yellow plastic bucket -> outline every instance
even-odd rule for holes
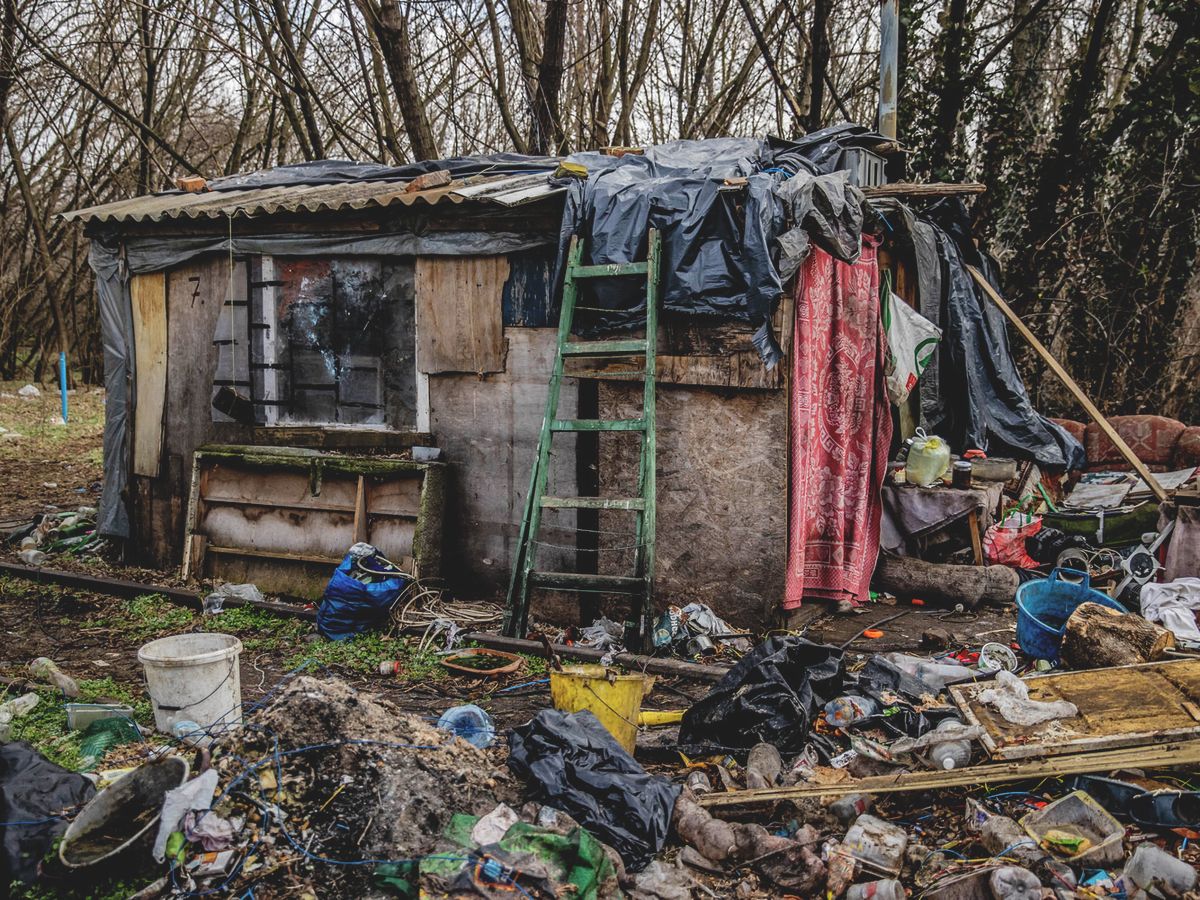
[[[596,664],[565,666],[562,672],[550,671],[550,687],[552,702],[555,708],[563,712],[591,711],[620,744],[630,753],[634,752],[642,699],[653,689],[654,677],[641,674],[620,674]]]

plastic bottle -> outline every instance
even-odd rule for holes
[[[873,795],[861,793],[853,793],[845,796],[832,803],[829,808],[831,813],[844,825],[848,825],[864,813],[869,811],[873,806],[875,799]]]
[[[876,881],[852,885],[847,891],[845,895],[846,900],[905,900],[906,895],[902,884],[894,879],[885,879]]]
[[[847,695],[839,697],[827,703],[824,709],[827,722],[833,727],[842,728],[852,725],[878,713],[878,705],[871,698]]]
[[[18,555],[22,562],[28,565],[38,567],[44,565],[48,558],[46,554],[40,550],[31,548],[20,551]]]
[[[935,743],[930,747],[929,754],[931,760],[936,768],[947,770],[969,766],[972,754],[971,745],[968,740],[960,739],[950,739]],[[953,718],[947,718],[938,724],[935,732],[963,727],[963,722]]]
[[[466,704],[449,708],[438,720],[437,727],[451,732],[477,747],[486,748],[495,741],[495,727],[492,719],[488,713],[474,704]]]
[[[403,671],[403,664],[398,660],[387,660],[379,663],[378,670],[381,675],[395,675]]]
[[[46,657],[40,657],[33,660],[29,665],[30,672],[37,678],[50,683],[61,690],[68,698],[75,698],[79,696],[79,688],[74,680],[62,672],[54,661]]]
[[[993,871],[989,879],[989,885],[993,897],[997,900],[1040,900],[1042,893],[1042,885],[1037,875],[1027,869],[1016,866],[1004,866]]]
[[[29,712],[38,705],[40,698],[37,693],[30,692],[0,704],[0,725],[6,725],[16,718]]]
[[[972,671],[958,663],[947,661],[935,661],[897,652],[883,654],[886,660],[904,672],[919,679],[939,691],[943,689],[949,684],[972,677]]]
[[[1124,871],[1124,878],[1141,888],[1147,889],[1154,885],[1161,885],[1180,895],[1190,892],[1197,882],[1197,872],[1192,866],[1149,842],[1145,842],[1139,845],[1126,865]]]

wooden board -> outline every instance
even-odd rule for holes
[[[134,340],[136,382],[133,445],[133,473],[156,478],[160,467],[167,382],[167,322],[165,274],[158,272],[132,276],[130,287]]]
[[[1027,679],[1030,699],[1045,701],[1068,700],[1080,710],[1077,717],[1024,726],[1008,722],[992,707],[979,703],[978,695],[992,686],[990,682],[951,686],[950,693],[970,724],[979,724],[986,730],[981,742],[994,758],[1008,760],[1157,744],[1183,738],[1200,739],[1200,660],[1179,660],[1064,673]]]
[[[504,355],[502,293],[509,274],[509,263],[505,256],[483,257],[417,257],[415,283],[418,353],[418,371],[429,374],[456,372],[484,373],[504,371]]]

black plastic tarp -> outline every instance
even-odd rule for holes
[[[998,308],[986,298],[964,265],[975,266],[998,291],[997,266],[992,258],[980,252],[971,238],[968,215],[960,199],[950,198],[935,203],[922,219],[932,230],[939,271],[939,318],[933,321],[944,330],[937,352],[937,397],[921,397],[926,430],[945,437],[956,450],[978,448],[993,454],[1032,458],[1040,465],[1055,472],[1084,466],[1084,448],[1064,429],[1035,411],[1009,349],[1006,320]]]
[[[665,843],[680,787],[664,777],[650,775],[624,750],[590,711],[568,713],[546,708],[525,725],[513,729],[509,735],[509,767],[528,784],[537,799],[570,815],[592,834],[615,849],[629,870],[636,871],[644,868]]]
[[[31,882],[36,879],[39,863],[50,849],[55,838],[67,829],[67,817],[95,795],[95,787],[89,779],[51,763],[25,742],[0,743],[0,845],[0,884],[7,888],[13,881]]]
[[[784,754],[801,752],[807,742],[811,726],[821,707],[839,693],[842,687],[841,650],[795,637],[771,637],[741,659],[708,694],[685,712],[679,734],[679,745],[687,753],[729,753],[740,755],[760,742],[772,743]]]
[[[754,341],[766,366],[772,367],[783,357],[768,322],[783,290],[778,238],[791,230],[783,245],[786,269],[794,272],[808,247],[798,227],[847,262],[857,258],[862,225],[862,195],[843,178],[831,182],[811,176],[827,175],[842,165],[846,146],[883,140],[860,126],[842,125],[813,134],[802,142],[732,138],[673,142],[649,148],[643,153],[614,157],[592,152],[573,155],[567,161],[587,168],[587,180],[570,182],[560,238],[560,270],[572,234],[584,239],[586,264],[626,263],[645,258],[648,229],[656,228],[662,237],[662,308],[668,311],[746,321],[759,326]],[[587,285],[584,305],[611,312],[584,321],[594,328],[622,328],[642,322],[646,300],[642,286],[615,282]],[[780,189],[792,176],[804,176],[781,195]]]

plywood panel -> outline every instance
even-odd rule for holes
[[[506,372],[486,376],[446,375],[430,376],[431,428],[451,465],[445,524],[447,553],[454,555],[443,568],[461,592],[496,597],[506,589],[544,412],[549,378],[556,351],[556,329],[510,328],[504,333],[508,348]],[[551,483],[562,496],[576,496],[574,435],[556,436],[551,463]],[[578,402],[577,383],[569,378],[562,383],[559,412],[564,419],[575,416]],[[547,568],[574,566],[574,552],[548,546],[538,558]],[[569,528],[554,529],[544,522],[541,537],[557,545],[575,545],[574,522]]]
[[[415,283],[419,371],[426,373],[470,372],[477,373],[504,371],[504,353],[502,293],[509,274],[509,261],[503,256],[489,257],[418,257],[416,265]]]
[[[1045,701],[1066,700],[1076,705],[1080,715],[1026,727],[1008,722],[993,708],[978,701],[978,694],[992,686],[988,683],[956,686],[950,690],[968,719],[985,727],[984,745],[996,759],[1018,759],[1036,755],[1045,756],[1163,742],[1182,737],[1200,737],[1200,660],[1184,660],[1071,672],[1026,679],[1030,699]]]
[[[167,382],[167,321],[165,273],[159,272],[132,276],[130,287],[133,320],[136,380],[133,455],[133,473],[156,478],[160,467]]]

